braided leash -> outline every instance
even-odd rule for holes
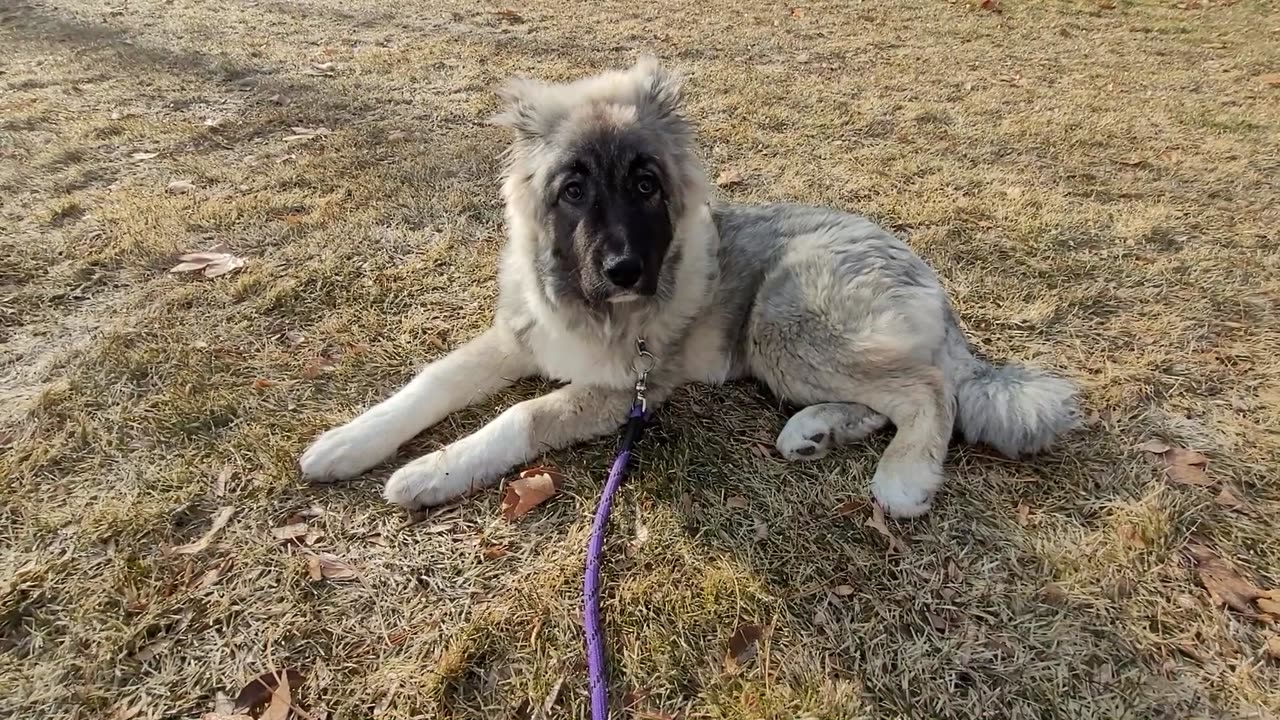
[[[587,651],[592,720],[608,720],[607,685],[607,667],[599,611],[600,581],[600,567],[605,535],[614,495],[621,484],[635,444],[641,436],[647,417],[647,404],[645,396],[648,374],[656,364],[656,360],[647,350],[643,340],[637,340],[637,361],[634,367],[637,374],[634,398],[619,448],[596,510],[588,545],[584,583],[584,621]]]

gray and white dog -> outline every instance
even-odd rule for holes
[[[538,375],[567,383],[547,395],[512,406],[482,429],[395,471],[384,489],[387,500],[411,508],[440,504],[494,483],[506,473],[543,452],[605,435],[623,425],[632,404],[638,338],[658,360],[648,382],[651,408],[682,384],[754,377],[801,409],[784,425],[776,447],[788,460],[814,460],[891,423],[897,428],[871,480],[871,493],[889,513],[903,518],[926,513],[943,479],[942,463],[955,425],[969,442],[989,444],[1011,458],[1044,449],[1076,422],[1076,388],[1069,382],[1025,367],[990,364],[973,356],[936,275],[903,242],[862,216],[794,204],[753,207],[714,205],[680,101],[680,79],[646,57],[629,70],[608,72],[563,85],[516,79],[501,93],[508,106],[496,121],[514,131],[502,184],[509,235],[499,269],[500,298],[493,327],[449,355],[428,365],[404,388],[357,418],[320,436],[300,458],[303,475],[316,482],[354,477],[392,457],[399,446],[452,413],[524,377]]]

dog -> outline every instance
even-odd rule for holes
[[[565,384],[549,394],[511,406],[478,431],[396,470],[385,486],[385,499],[411,509],[443,504],[492,484],[538,454],[614,432],[626,422],[635,396],[638,339],[657,362],[648,377],[647,407],[657,407],[680,385],[754,378],[800,410],[786,422],[775,443],[786,460],[809,462],[891,424],[896,428],[869,484],[875,500],[894,517],[926,514],[944,478],[943,461],[954,432],[1014,458],[1044,450],[1078,422],[1077,387],[1066,379],[1018,365],[990,363],[974,356],[937,276],[906,244],[865,217],[829,209],[789,204],[746,206],[713,203],[688,120],[681,108],[681,77],[647,56],[626,70],[613,70],[561,85],[515,78],[500,93],[506,108],[494,119],[515,135],[505,157],[502,188],[508,236],[498,268],[499,299],[492,327],[424,369],[402,389],[346,424],[321,434],[299,459],[302,476],[314,482],[352,478],[393,457],[398,447],[453,412],[535,374]]]

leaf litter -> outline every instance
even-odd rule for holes
[[[1164,466],[1167,477],[1173,482],[1178,484],[1203,487],[1213,485],[1214,481],[1206,475],[1205,468],[1209,459],[1199,452],[1175,446],[1159,440],[1150,440],[1140,445],[1139,449],[1159,457]]]
[[[181,262],[169,270],[170,273],[177,273],[200,272],[205,278],[215,278],[232,272],[246,265],[246,260],[232,254],[225,252],[223,246],[219,245],[209,250],[183,254],[177,259]]]
[[[878,503],[872,503],[871,508],[871,516],[866,520],[865,525],[875,530],[888,540],[889,548],[890,552],[905,553],[907,545],[894,535],[887,525],[883,509]]]
[[[505,520],[514,521],[520,518],[555,495],[565,479],[564,475],[548,467],[538,467],[522,471],[517,477],[507,484],[500,508],[501,515]]]
[[[228,522],[234,512],[234,507],[222,507],[214,518],[210,528],[202,537],[195,541],[169,549],[168,553],[177,555],[192,554],[200,552],[207,548],[214,538]]]
[[[763,627],[755,624],[745,624],[737,627],[730,638],[724,662],[726,670],[734,671],[757,655],[758,649],[758,643],[763,635]]]

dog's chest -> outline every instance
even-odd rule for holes
[[[563,331],[557,332],[544,327],[535,326],[528,335],[527,342],[537,364],[546,377],[561,381],[624,388],[634,385],[632,362],[635,356],[634,347],[623,347],[618,343],[605,343],[596,338],[584,337],[572,332]]]

